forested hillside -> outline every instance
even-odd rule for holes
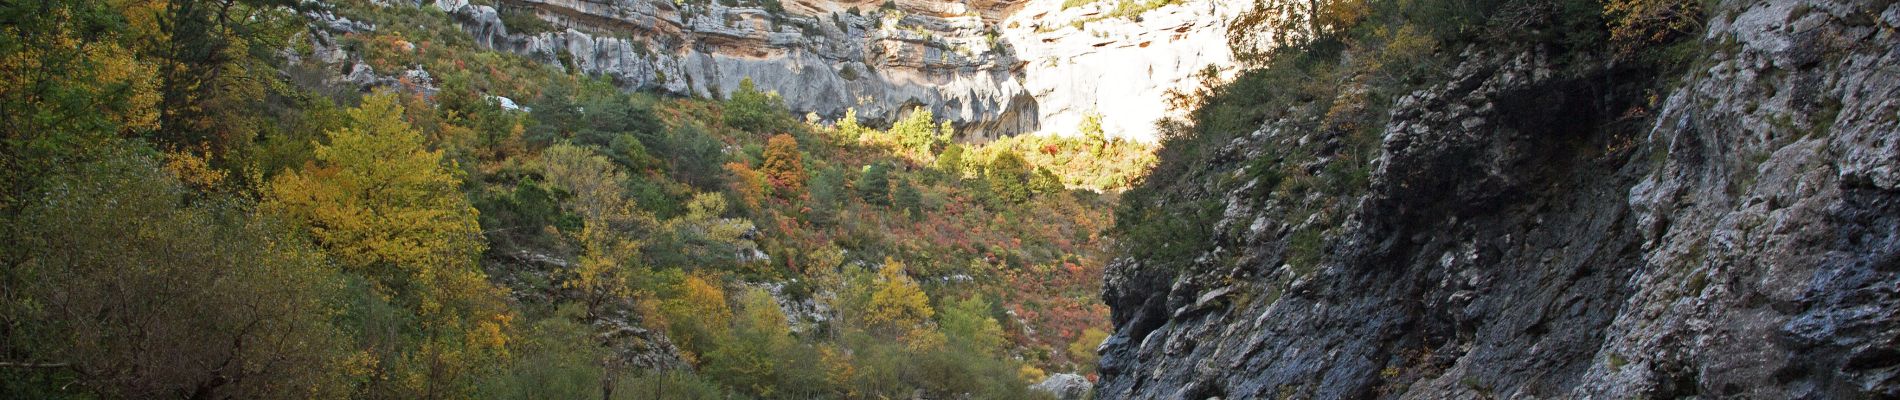
[[[688,98],[625,90],[613,81],[511,54],[482,50],[438,8],[372,1],[207,0],[35,0],[0,4],[0,264],[0,398],[1030,398],[1029,385],[1055,372],[1092,373],[1109,312],[1097,297],[1116,195],[1155,162],[1147,145],[1110,138],[1089,122],[1067,137],[1027,136],[958,144],[952,124],[917,108],[885,128],[787,113],[779,95],[744,83],[725,98]]]

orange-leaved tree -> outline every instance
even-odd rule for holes
[[[770,138],[763,155],[764,159],[761,167],[768,181],[775,188],[774,193],[784,198],[791,198],[802,192],[804,183],[807,177],[796,139],[791,135],[781,133]]]

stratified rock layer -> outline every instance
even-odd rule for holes
[[[1225,72],[1233,62],[1224,42],[1225,21],[1235,10],[1231,0],[1197,0],[1159,8],[1133,17],[1107,18],[1113,0],[1062,10],[1061,0],[969,2],[913,1],[876,2],[796,1],[782,3],[783,12],[769,11],[755,1],[732,3],[659,0],[503,0],[501,6],[530,13],[561,28],[557,31],[530,33],[511,32],[495,7],[454,0],[440,0],[428,5],[448,11],[482,45],[609,78],[628,89],[650,89],[684,95],[723,97],[749,78],[761,89],[778,92],[793,111],[835,120],[851,108],[872,124],[894,121],[919,106],[955,123],[966,140],[978,141],[1031,132],[1072,134],[1086,113],[1100,114],[1110,136],[1152,141],[1154,121],[1164,116],[1166,91],[1190,89],[1200,84],[1196,73],[1210,66]]]
[[[1900,6],[1889,1],[1727,1],[1714,8],[1703,39],[1712,51],[1686,76],[1654,98],[1606,84],[1627,81],[1613,63],[1560,72],[1546,49],[1470,49],[1445,83],[1406,96],[1393,106],[1369,186],[1324,247],[1327,255],[1311,273],[1287,266],[1288,234],[1302,221],[1283,221],[1287,201],[1248,192],[1210,194],[1224,203],[1216,249],[1185,270],[1155,267],[1127,258],[1110,266],[1104,292],[1119,330],[1103,347],[1101,398],[1679,398],[1891,398],[1900,395],[1900,170]],[[1203,178],[1234,175],[1266,149],[1328,139],[1322,131],[1271,121],[1211,156]]]

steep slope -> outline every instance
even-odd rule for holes
[[[1900,213],[1900,142],[1896,144],[1900,8],[1887,1],[1725,1],[1708,8],[1708,22],[1682,48],[1697,49],[1684,70],[1649,78],[1655,71],[1546,40],[1484,41],[1462,49],[1451,72],[1391,102],[1387,111],[1356,120],[1370,125],[1373,159],[1352,166],[1353,132],[1311,115],[1332,115],[1365,91],[1348,88],[1268,116],[1256,131],[1208,140],[1210,152],[1173,151],[1123,218],[1190,203],[1212,228],[1183,255],[1165,251],[1183,246],[1129,234],[1131,253],[1110,266],[1104,293],[1118,331],[1103,346],[1101,393],[1105,398],[1671,398],[1687,396],[1771,398],[1859,398],[1900,396]],[[1313,175],[1363,184],[1321,182],[1308,191]]]

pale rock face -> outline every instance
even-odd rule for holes
[[[1049,376],[1041,382],[1031,386],[1031,389],[1048,393],[1061,400],[1080,400],[1085,398],[1093,384],[1080,375],[1065,373],[1057,373]]]
[[[956,124],[964,140],[981,141],[1025,133],[1073,134],[1086,113],[1100,113],[1110,136],[1154,141],[1153,122],[1165,115],[1164,92],[1198,87],[1194,74],[1210,64],[1224,71],[1233,63],[1224,41],[1225,21],[1237,10],[1236,0],[1196,0],[1152,10],[1134,19],[1101,17],[1116,4],[1110,0],[1062,11],[1060,0],[950,2],[921,0],[894,1],[895,10],[880,10],[882,1],[794,1],[782,3],[787,13],[774,13],[759,7],[721,5],[719,1],[682,5],[666,0],[522,0],[503,3],[531,11],[562,30],[531,34],[510,31],[495,8],[459,0],[438,0],[429,5],[448,11],[480,45],[610,78],[623,87],[705,97],[724,97],[749,78],[762,90],[778,92],[793,111],[835,120],[852,108],[869,124],[894,122],[920,106]],[[1076,20],[1089,20],[1082,31],[1069,26]]]
[[[1042,132],[1072,136],[1086,114],[1100,114],[1104,131],[1110,136],[1147,141],[1156,140],[1155,122],[1174,113],[1165,102],[1169,90],[1189,92],[1203,84],[1197,75],[1204,69],[1213,66],[1222,78],[1231,74],[1235,60],[1226,43],[1228,21],[1251,2],[1228,0],[1199,0],[1166,6],[1140,14],[1138,21],[1116,18],[1087,22],[1077,29],[1072,22],[1100,18],[1115,6],[1117,1],[1105,0],[1064,11],[1061,1],[1032,1],[1004,23],[1004,37],[1013,44],[1024,63],[1022,74],[1025,86],[1038,101]]]

